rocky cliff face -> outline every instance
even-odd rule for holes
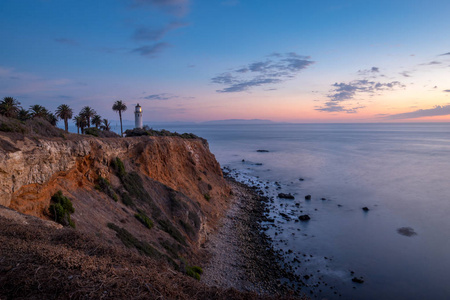
[[[108,223],[118,224],[139,239],[152,242],[161,253],[168,253],[171,248],[160,245],[178,245],[181,252],[190,252],[199,246],[218,219],[227,205],[230,189],[223,177],[220,167],[205,141],[200,139],[185,139],[178,137],[97,138],[70,134],[59,138],[44,138],[2,133],[0,137],[0,204],[26,214],[48,219],[46,212],[50,204],[51,196],[59,190],[72,200],[75,210],[72,217],[78,230],[94,233],[108,240],[115,240],[115,232],[107,227]],[[147,231],[134,216],[139,210],[145,213],[155,222],[155,227]],[[119,174],[116,167],[112,163],[118,158],[123,164],[125,173]],[[99,182],[103,177],[110,186],[109,192],[99,187]]]

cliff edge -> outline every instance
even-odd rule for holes
[[[187,139],[179,137],[154,137],[148,136],[124,138],[99,138],[88,136],[82,136],[60,132],[57,137],[47,137],[1,132],[0,137],[0,204],[25,214],[34,216],[47,220],[52,220],[48,211],[52,196],[59,191],[73,202],[74,212],[71,217],[78,231],[94,234],[109,242],[121,244],[120,238],[116,238],[123,229],[138,240],[148,243],[171,262],[180,265],[179,258],[183,257],[195,263],[199,261],[201,246],[227,207],[227,200],[230,196],[230,188],[224,178],[220,166],[211,152],[206,141],[202,139]]]

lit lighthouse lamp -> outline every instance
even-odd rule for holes
[[[135,128],[139,128],[142,129],[143,127],[142,110],[142,108],[138,103],[135,108]]]

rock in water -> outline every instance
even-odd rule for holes
[[[300,217],[299,215],[299,220],[302,221],[309,221],[311,219],[309,215],[301,215]]]
[[[311,200],[311,195],[306,195],[305,198],[305,200]]]
[[[361,209],[365,212],[368,212],[369,210],[369,208],[368,207],[364,207]]]
[[[270,151],[267,150],[257,150],[257,152],[265,153]]]
[[[416,235],[418,234],[410,227],[400,227],[402,228],[398,228],[397,231],[399,234],[409,237]]]
[[[352,279],[352,282],[359,283],[361,284],[365,282],[364,281],[363,278],[359,278],[355,277]]]
[[[278,196],[279,198],[288,199],[295,199],[295,198],[292,194],[288,193],[290,194],[279,193]]]

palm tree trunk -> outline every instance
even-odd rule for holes
[[[121,112],[119,109],[119,114],[121,129],[121,135],[123,138],[123,134],[122,121]]]
[[[80,134],[80,130],[79,132],[80,127],[78,125],[77,128],[77,134]]]
[[[66,117],[64,120],[65,127],[65,131],[68,132],[68,120]]]

